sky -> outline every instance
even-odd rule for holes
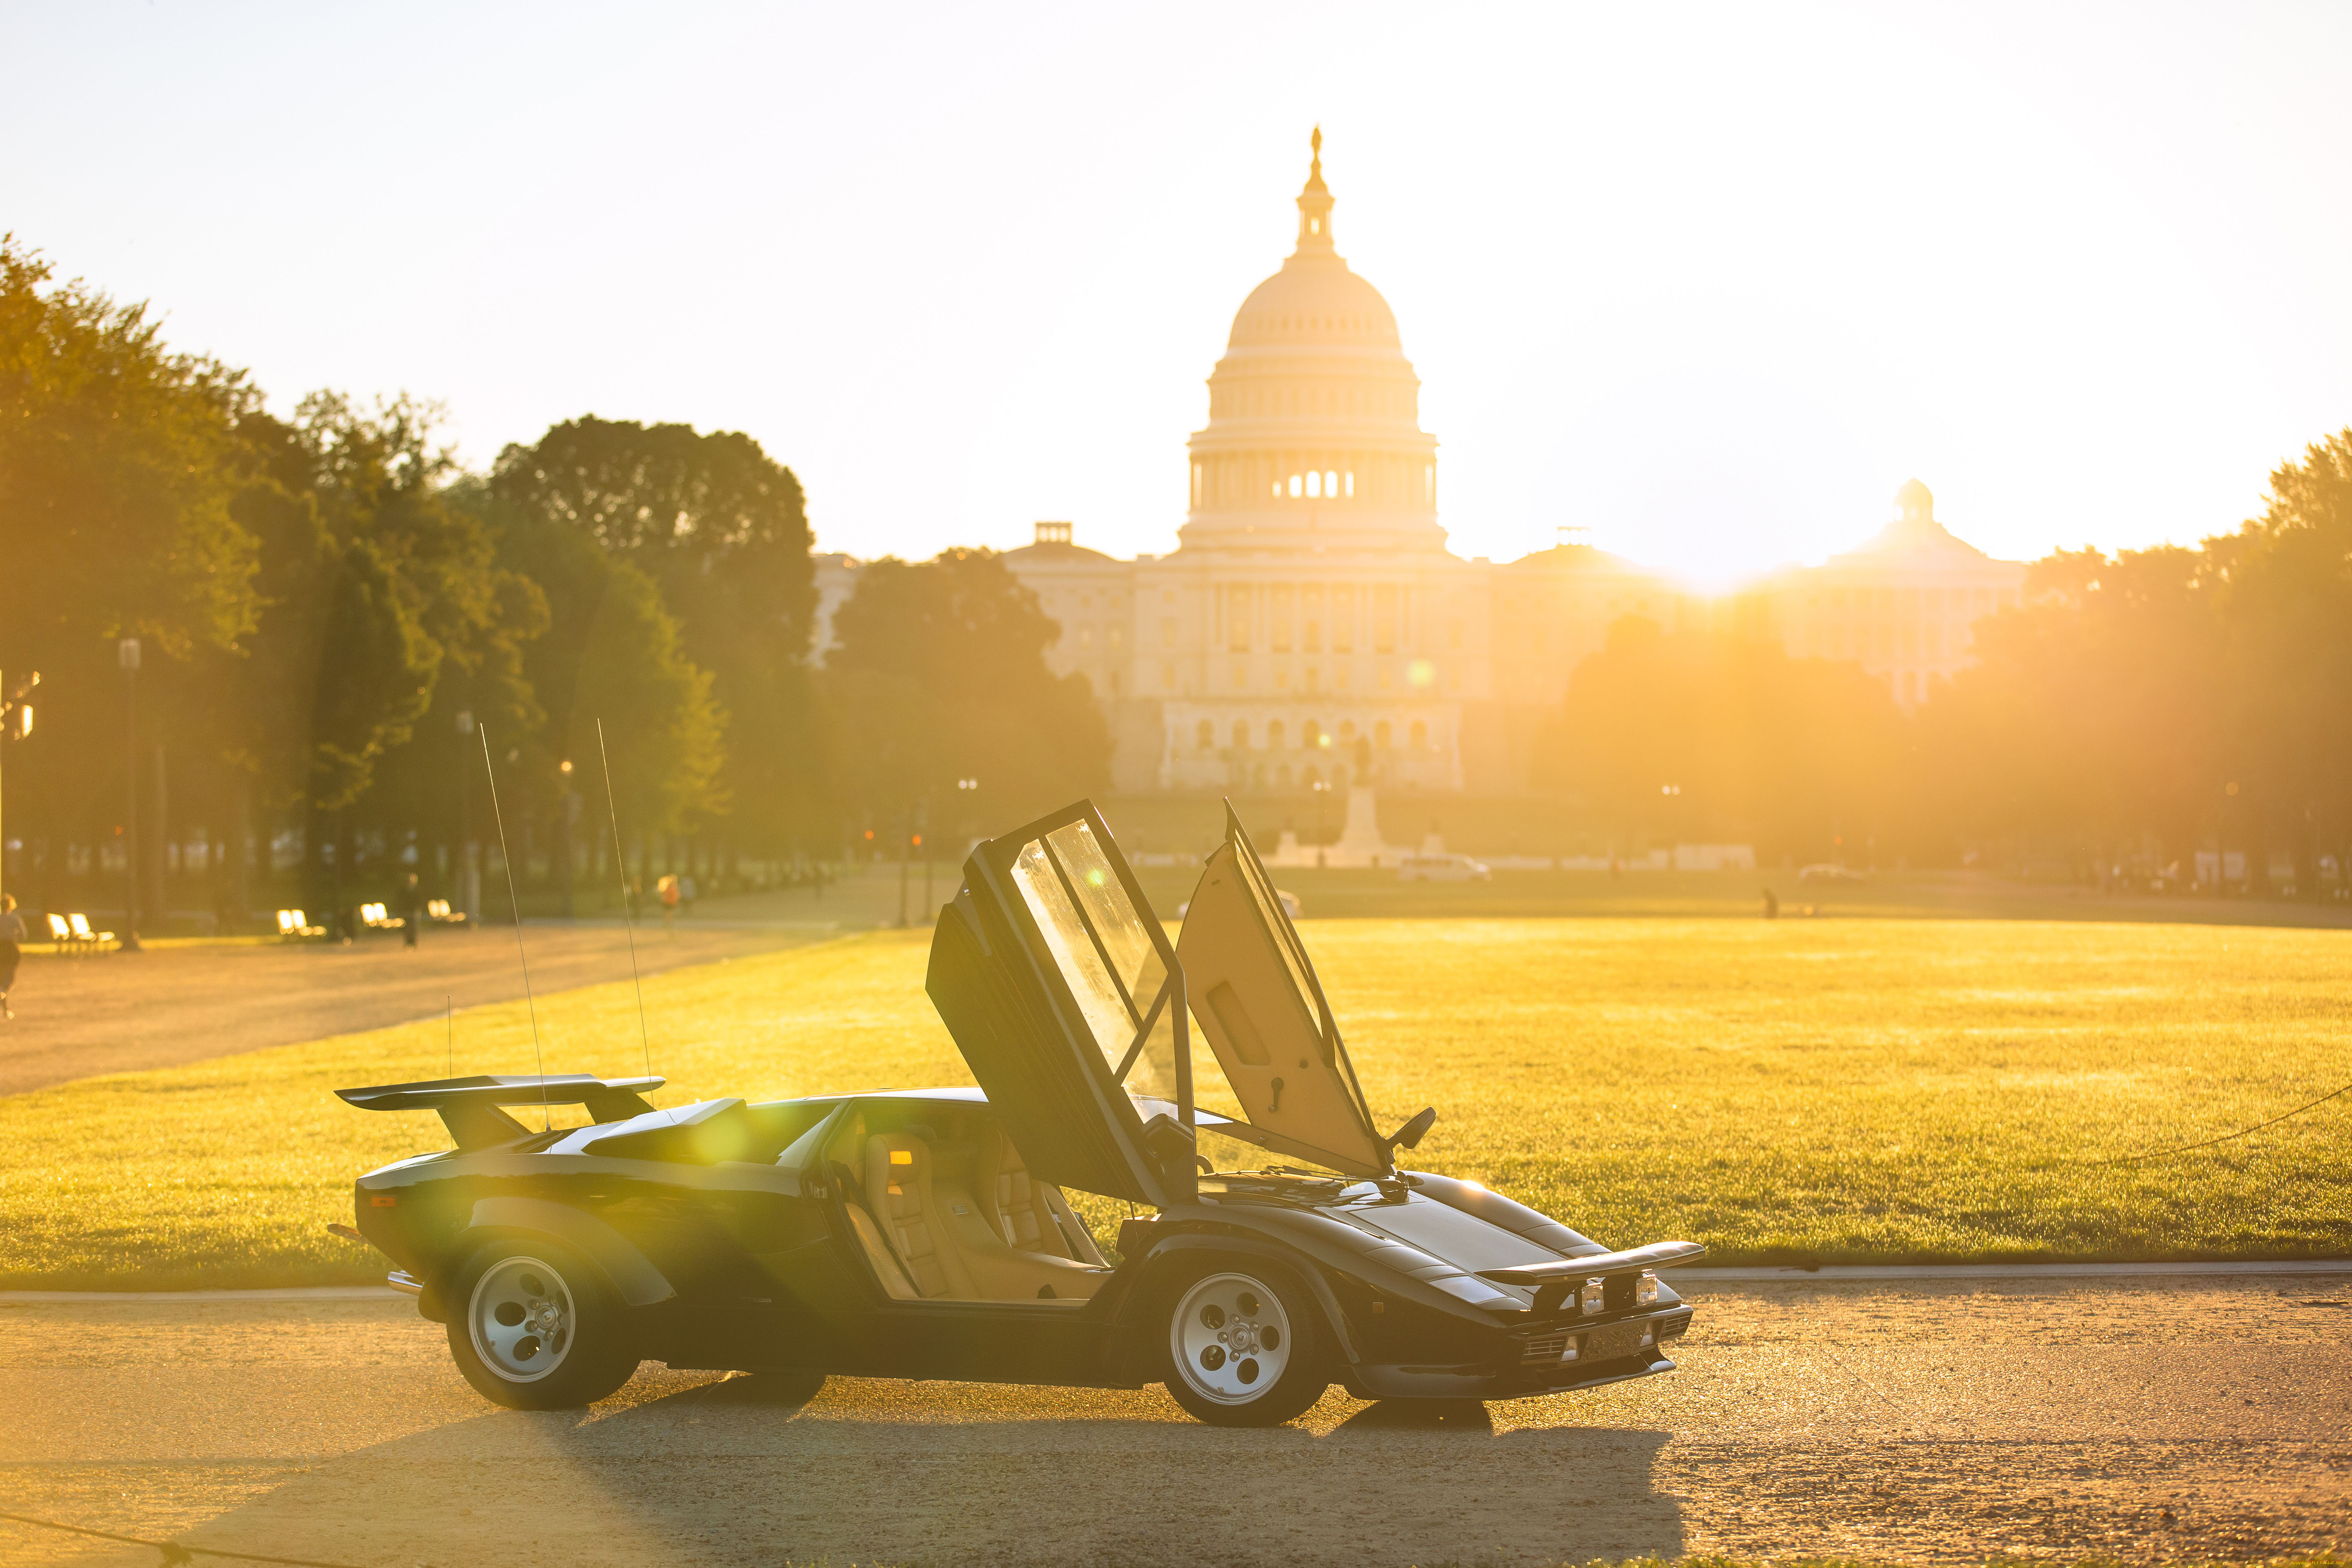
[[[1394,307],[1440,451],[1442,521],[1457,552],[1508,560],[1570,534],[1709,589],[1858,543],[1916,475],[1955,532],[1999,556],[2197,540],[2258,512],[2270,469],[2352,419],[2352,203],[2343,199],[2352,5],[870,5],[0,3],[0,227],[118,299],[151,300],[174,344],[247,366],[282,410],[313,388],[436,399],[467,464],[581,414],[747,431],[802,478],[820,548],[869,555],[1026,542],[1036,519],[1071,520],[1079,542],[1119,554],[1172,549],[1187,493],[1184,447],[1239,301],[1290,249],[1311,127],[1321,124],[1339,248]]]

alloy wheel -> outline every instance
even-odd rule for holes
[[[475,1286],[468,1309],[468,1326],[475,1351],[488,1368],[505,1380],[519,1383],[541,1381],[561,1366],[571,1350],[578,1318],[572,1295],[562,1276],[540,1258],[518,1255],[501,1259],[484,1272]]]
[[[1171,1324],[1171,1349],[1175,1366],[1192,1390],[1205,1399],[1231,1406],[1248,1404],[1279,1383],[1289,1363],[1295,1342],[1291,1324],[1276,1294],[1260,1280],[1241,1273],[1216,1273],[1193,1283],[1179,1301]]]

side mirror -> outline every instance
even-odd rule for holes
[[[1434,1108],[1423,1108],[1386,1141],[1391,1150],[1401,1148],[1409,1150],[1416,1147],[1438,1119]]]

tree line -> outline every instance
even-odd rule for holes
[[[0,680],[21,689],[36,721],[2,741],[11,890],[50,904],[122,856],[128,827],[142,825],[136,879],[151,912],[194,895],[166,884],[184,845],[208,846],[203,894],[234,921],[262,898],[297,894],[319,909],[379,897],[408,870],[446,896],[473,845],[494,849],[493,781],[516,869],[569,906],[575,879],[686,869],[714,884],[775,878],[880,829],[889,843],[960,781],[980,780],[994,808],[1017,810],[1099,786],[1110,742],[1084,690],[1046,672],[1054,626],[992,554],[954,550],[929,563],[877,562],[836,618],[837,647],[824,668],[810,657],[816,601],[807,503],[798,479],[747,435],[581,416],[502,450],[485,472],[463,471],[437,433],[438,409],[404,395],[364,408],[341,393],[314,392],[281,418],[244,371],[170,347],[149,310],[55,278],[41,256],[0,237],[0,557],[9,590],[0,626]],[[290,860],[292,886],[252,882]]]
[[[2030,565],[2023,601],[1974,627],[1976,659],[1907,712],[1854,665],[1788,656],[1777,637],[1744,618],[1736,601],[1717,622],[1668,632],[1637,618],[1612,626],[1606,647],[1580,664],[1538,751],[1538,778],[1584,798],[1622,837],[1752,834],[1764,858],[1864,865],[1986,863],[2053,869],[2080,879],[2177,887],[2227,878],[2257,894],[2274,891],[2272,861],[2291,864],[2297,893],[2321,896],[2324,861],[2352,865],[2352,428],[2324,438],[2273,471],[2263,514],[2192,546],[2061,551]]]

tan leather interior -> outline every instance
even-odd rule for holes
[[[1108,1266],[1085,1227],[1071,1214],[1060,1190],[1032,1179],[1020,1154],[1000,1129],[992,1124],[982,1132],[973,1181],[989,1216],[1012,1248],[1103,1267]]]
[[[852,1205],[851,1222],[867,1248],[886,1290],[895,1297],[956,1300],[1084,1301],[1094,1294],[1109,1269],[1056,1188],[1031,1180],[1018,1155],[990,1121],[982,1126],[978,1144],[940,1144],[911,1132],[877,1133],[866,1140],[863,1184],[875,1236],[868,1241],[864,1215]],[[1014,1198],[1012,1207],[992,1201],[1000,1190]],[[1026,1237],[1025,1247],[1006,1239]],[[894,1289],[893,1273],[904,1274]]]
[[[877,1134],[866,1141],[866,1189],[869,1206],[898,1258],[922,1296],[973,1298],[978,1292],[954,1246],[942,1244],[933,1185],[929,1146],[923,1140],[904,1135]]]

